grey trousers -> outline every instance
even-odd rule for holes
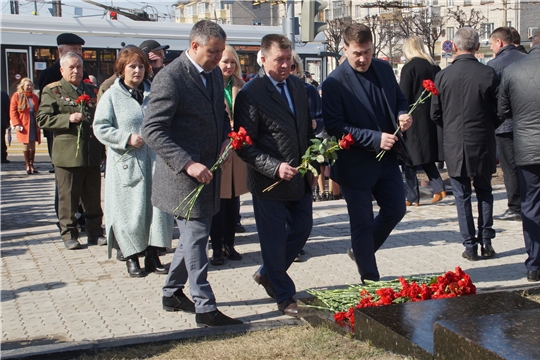
[[[191,219],[187,222],[183,219],[176,219],[180,233],[180,239],[171,263],[169,272],[163,290],[163,296],[170,297],[179,289],[184,289],[186,283],[189,279],[190,293],[197,313],[205,313],[213,311],[217,309],[215,297],[211,287],[207,279],[208,265],[207,247],[212,217],[207,218]]]

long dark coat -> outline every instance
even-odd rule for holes
[[[444,160],[442,148],[442,130],[432,121],[430,113],[431,103],[431,96],[425,102],[417,107],[412,115],[413,119],[413,124],[404,134],[408,147],[413,166]],[[433,65],[425,59],[419,58],[414,58],[402,67],[401,76],[400,87],[411,106],[420,96],[424,90],[422,83],[425,80],[434,80],[437,73],[441,70],[439,66]]]
[[[447,67],[436,75],[435,82],[440,94],[432,99],[431,110],[432,119],[439,125],[443,127],[444,139],[444,150],[449,176],[454,177],[466,176],[470,177],[491,174],[496,172],[495,128],[501,123],[496,113],[497,109],[497,88],[499,84],[499,78],[492,68],[482,64],[472,55],[464,54],[456,57],[451,66]]]

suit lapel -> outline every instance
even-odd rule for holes
[[[379,121],[378,122],[370,100],[359,80],[354,71],[347,61],[347,67],[345,72],[347,81],[348,81],[350,87],[360,101],[366,112],[370,120],[375,124],[378,129],[380,129]]]
[[[61,80],[62,84],[63,92],[67,94],[71,99],[74,103],[76,101],[79,95],[77,92],[69,82],[64,79]]]
[[[213,101],[212,100],[208,94],[207,90],[201,78],[201,74],[199,73],[195,67],[187,57],[187,55],[181,54],[184,56],[183,61],[183,63],[187,73],[190,77],[197,87],[204,95],[209,101]],[[215,94],[215,83],[213,80],[213,90]]]

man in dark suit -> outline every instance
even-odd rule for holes
[[[97,140],[93,134],[92,126],[96,103],[97,87],[82,81],[83,75],[83,61],[76,53],[68,52],[60,60],[62,79],[45,86],[41,98],[39,111],[36,119],[39,127],[52,131],[56,139],[54,144],[52,161],[56,168],[55,176],[58,193],[58,213],[61,236],[67,249],[71,250],[80,248],[76,214],[80,199],[83,205],[84,211],[83,215],[87,226],[88,243],[95,245],[107,245],[107,240],[103,235],[102,222],[103,214],[101,206],[101,175],[99,167],[103,158],[104,146]],[[90,99],[82,111],[76,102],[77,98],[83,94],[88,95]]]
[[[310,175],[303,178],[296,168],[301,162],[301,158],[310,143],[309,139],[314,137],[306,92],[302,80],[294,76],[290,76],[292,60],[291,42],[284,36],[276,33],[264,36],[261,43],[261,54],[262,67],[257,77],[247,83],[237,96],[234,110],[235,128],[244,127],[253,140],[253,145],[245,147],[237,153],[248,165],[248,188],[253,196],[253,205],[263,261],[263,265],[254,275],[254,280],[264,286],[269,296],[274,297],[278,305],[278,309],[286,315],[298,316],[298,309],[294,296],[296,292],[294,282],[286,272],[305,244],[312,228],[312,205]],[[272,190],[264,193],[264,189],[280,180],[284,180]]]
[[[507,119],[495,130],[496,138],[496,143],[498,151],[501,168],[503,172],[505,189],[506,189],[508,209],[501,216],[494,216],[495,219],[504,220],[516,220],[521,221],[521,204],[518,171],[516,164],[514,153],[513,130],[513,123],[512,119]],[[512,42],[512,31],[507,27],[499,27],[492,32],[490,36],[491,49],[495,57],[486,64],[492,67],[500,78],[504,68],[512,63],[521,59],[527,55],[519,51],[517,47]]]
[[[480,46],[478,33],[473,28],[465,27],[457,30],[454,39],[454,50],[457,55],[452,64],[437,74],[435,80],[439,95],[433,97],[431,105],[431,118],[443,128],[444,152],[457,209],[459,227],[465,249],[462,256],[471,261],[478,260],[478,244],[481,244],[481,255],[487,258],[495,256],[495,252],[492,246],[492,240],[495,236],[493,225],[493,199],[491,183],[492,174],[496,171],[495,154],[495,129],[500,123],[496,113],[497,103],[496,97],[499,78],[493,68],[480,63],[474,55]],[[478,234],[476,234],[471,205],[471,177],[472,177],[478,204]]]
[[[408,162],[408,157],[404,142],[400,134],[393,135],[399,123],[402,131],[408,130],[412,123],[412,118],[407,115],[408,105],[407,100],[400,89],[390,65],[384,61],[373,58],[372,33],[366,25],[354,24],[346,28],[343,34],[346,59],[323,83],[323,118],[328,133],[339,138],[349,133],[354,137],[354,145],[348,150],[339,151],[337,162],[331,169],[331,178],[339,184],[347,204],[350,220],[352,248],[362,281],[367,280],[378,281],[380,277],[376,262],[375,254],[404,215],[406,210],[404,188],[401,173],[398,166],[398,158]],[[372,195],[380,207],[379,214],[374,218],[372,206]],[[386,153],[379,162],[375,156],[383,149]]]
[[[195,313],[198,326],[215,326],[241,324],[240,320],[232,319],[217,310],[215,297],[207,278],[208,265],[207,246],[212,217],[218,212],[220,200],[220,170],[213,174],[210,169],[228,142],[229,119],[225,110],[223,77],[218,64],[225,48],[226,34],[220,26],[208,20],[202,20],[194,25],[190,34],[190,48],[168,66],[159,72],[152,84],[151,95],[143,122],[142,136],[144,140],[158,155],[153,183],[152,204],[164,211],[178,215],[177,225],[180,231],[180,237],[163,290],[162,304],[165,310]],[[184,212],[179,213],[177,207],[200,183],[206,184],[195,203],[188,221]],[[182,291],[188,280],[193,303]]]

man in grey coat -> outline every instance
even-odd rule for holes
[[[166,212],[176,214],[180,237],[163,290],[163,308],[168,311],[196,312],[196,322],[198,326],[215,326],[241,324],[240,320],[232,319],[217,310],[215,297],[207,278],[208,263],[207,246],[212,216],[218,212],[220,199],[220,170],[214,174],[209,170],[227,144],[227,133],[230,128],[228,116],[225,110],[223,78],[218,65],[225,47],[226,35],[220,26],[208,20],[202,20],[194,25],[190,34],[190,48],[168,66],[159,72],[152,83],[150,99],[143,123],[142,134],[144,141],[158,154],[153,184],[152,204]],[[201,182],[205,185],[194,205],[188,221],[185,212],[178,213],[177,207]],[[188,279],[193,302],[184,295],[183,289]]]
[[[471,261],[478,260],[478,246],[480,243],[482,256],[489,258],[496,255],[491,242],[495,235],[493,224],[493,199],[491,183],[492,174],[496,172],[495,153],[495,129],[500,123],[496,113],[496,97],[499,78],[493,69],[480,63],[474,56],[480,45],[478,33],[473,28],[465,27],[457,31],[454,38],[454,49],[457,55],[451,66],[447,67],[436,75],[435,80],[439,95],[432,98],[431,111],[432,118],[443,130],[445,158],[456,203],[459,227],[465,249],[462,256]],[[471,203],[472,188],[471,179],[472,177],[478,204],[478,232],[476,235]]]
[[[539,281],[540,275],[540,207],[540,158],[540,108],[540,29],[532,37],[530,53],[522,59],[508,66],[503,73],[499,94],[499,115],[505,118],[513,118],[514,124],[514,140],[515,158],[519,173],[521,196],[521,210],[525,245],[528,257],[525,263],[527,270],[527,281]]]

